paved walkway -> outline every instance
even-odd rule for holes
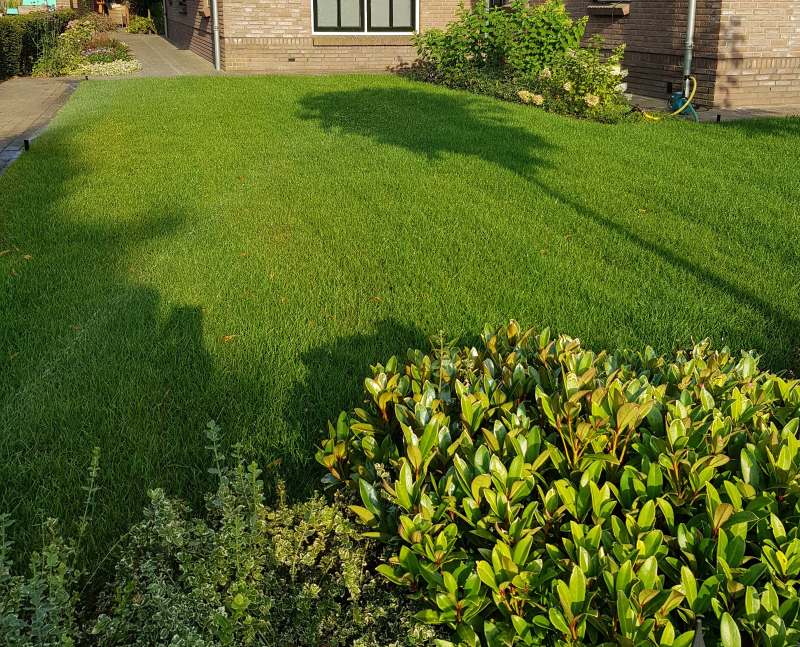
[[[27,78],[16,78],[0,83],[0,175],[23,151],[25,139],[32,140],[44,129],[83,79],[73,78],[41,79]],[[160,35],[137,35],[118,32],[116,37],[130,45],[133,57],[141,61],[143,68],[139,74],[123,77],[92,77],[92,80],[111,80],[125,78],[196,76],[225,74],[214,70],[213,65],[190,51],[179,49]]]
[[[216,71],[212,64],[189,50],[180,49],[168,41],[163,36],[155,35],[117,33],[116,38],[130,45],[133,58],[138,59],[142,64],[142,72],[126,77],[92,77],[99,80],[121,78],[138,78],[147,77],[166,78],[186,76],[224,75],[225,71]]]
[[[24,140],[32,140],[44,129],[57,112],[66,102],[79,82],[75,79],[44,79],[16,78],[0,83],[0,173],[23,152]]]
[[[767,108],[748,108],[730,109],[697,107],[697,111],[700,122],[716,122],[718,114],[721,121],[727,121],[751,118],[772,117],[800,116],[800,104]],[[662,98],[656,98],[634,95],[630,102],[631,106],[637,105],[646,111],[665,111],[667,107],[667,99],[666,95]]]

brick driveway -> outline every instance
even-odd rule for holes
[[[22,153],[24,139],[31,140],[44,129],[83,79],[77,78],[58,78],[52,79],[30,78],[15,78],[0,83],[0,174]],[[130,45],[133,56],[142,62],[143,68],[139,74],[123,77],[90,77],[94,80],[112,80],[125,78],[195,76],[221,74],[225,72],[216,72],[211,64],[190,51],[177,48],[160,35],[131,35],[120,32],[114,36]]]
[[[47,79],[16,78],[0,83],[0,174],[22,152],[24,139],[32,139],[42,131],[68,99],[77,86],[78,80],[65,78]]]

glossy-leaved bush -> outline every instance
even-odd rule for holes
[[[597,645],[689,647],[699,618],[703,620],[706,645],[781,647],[799,642],[800,539],[797,535],[800,485],[800,381],[758,370],[756,354],[712,350],[706,340],[666,358],[647,350],[590,353],[575,339],[522,331],[514,321],[500,330],[484,327],[482,349],[440,344],[429,353],[410,350],[404,364],[392,358],[366,379],[366,406],[340,416],[316,456],[327,470],[324,482],[358,491],[362,505],[351,506],[363,523],[365,535],[387,544],[393,555],[378,571],[427,607],[416,617],[451,630],[451,642],[438,640],[439,647],[533,645],[562,646]]]

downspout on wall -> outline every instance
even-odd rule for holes
[[[690,92],[690,81],[688,77],[691,75],[694,36],[695,30],[695,23],[697,7],[697,0],[689,0],[688,9],[686,37],[684,55],[683,75],[684,79],[683,85],[684,93],[684,97],[688,97]]]
[[[221,55],[220,48],[219,25],[218,0],[211,0],[212,18],[213,42],[213,61],[215,70],[221,70]]]

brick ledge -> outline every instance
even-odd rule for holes
[[[318,47],[347,46],[411,46],[410,36],[384,35],[355,35],[353,36],[313,36],[313,46]]]

